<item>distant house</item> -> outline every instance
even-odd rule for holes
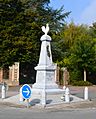
[[[5,82],[6,82],[8,85],[13,86],[24,84],[31,84],[35,83],[36,79],[35,80],[36,71],[34,69],[35,65],[34,67],[34,64],[25,63],[21,64],[18,63],[20,62],[16,62],[11,66],[10,66],[7,68],[1,68],[0,71],[0,83]]]
[[[0,71],[0,83],[5,82],[9,85],[19,85],[19,62],[15,62],[14,65],[10,66],[7,68],[1,68]]]

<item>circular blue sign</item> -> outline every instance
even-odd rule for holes
[[[31,96],[32,92],[31,88],[28,84],[24,84],[22,87],[22,95],[24,99],[29,99]]]

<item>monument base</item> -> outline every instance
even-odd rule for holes
[[[57,88],[59,89],[44,89],[45,93],[48,95],[49,94],[53,94],[51,95],[56,94],[64,94],[65,90],[61,89]],[[42,93],[43,89],[36,89],[32,88],[32,94],[42,95]]]
[[[54,77],[55,79],[55,71],[56,67],[53,63],[52,65],[46,66],[36,66],[35,68],[37,71],[36,78],[36,82],[37,83],[33,84],[32,88],[36,90],[36,89],[39,90],[37,89],[41,90],[46,89],[44,90],[49,89],[58,89],[58,85],[56,83]]]

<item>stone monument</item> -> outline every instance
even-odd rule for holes
[[[46,24],[46,29],[45,26],[42,26],[42,30],[45,34],[42,36],[40,40],[42,41],[41,48],[40,56],[38,65],[35,67],[35,70],[37,70],[36,78],[36,82],[34,85],[33,83],[32,90],[39,93],[43,92],[41,91],[44,90],[45,90],[46,93],[52,93],[57,92],[55,93],[60,92],[64,90],[59,89],[58,86],[55,81],[55,75],[56,65],[53,63],[52,58],[51,47],[50,43],[51,41],[51,37],[48,35],[47,34],[49,30],[49,26],[50,25]]]

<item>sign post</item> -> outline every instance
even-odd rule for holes
[[[31,96],[32,92],[31,88],[28,84],[24,84],[22,87],[22,95],[24,99],[27,99],[27,108],[29,108],[29,99]]]

